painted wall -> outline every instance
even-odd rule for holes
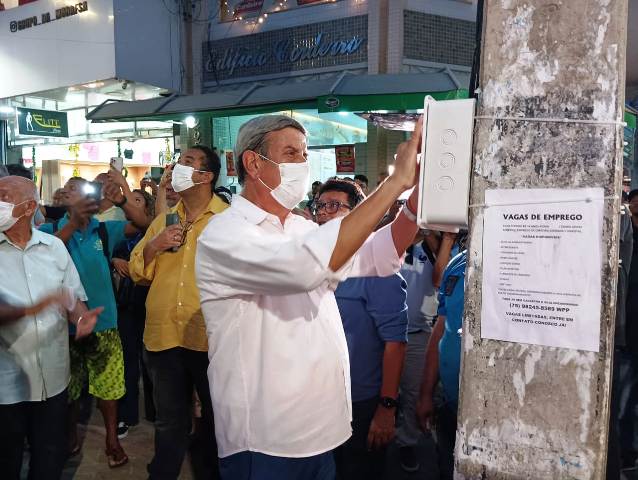
[[[113,0],[114,10],[116,77],[131,80],[177,91],[182,91],[183,83],[180,73],[180,52],[182,27],[174,2],[155,0]]]
[[[53,0],[39,0],[30,4],[9,10],[0,13],[0,63],[3,73],[0,77],[0,98],[8,97],[73,85],[86,83],[115,76],[115,61],[113,15],[113,0],[87,0],[88,10],[77,14],[56,19],[56,10],[69,5],[69,1]],[[19,29],[20,21],[35,17],[37,23],[29,28]],[[41,23],[43,14],[49,14],[51,19],[50,23]]]

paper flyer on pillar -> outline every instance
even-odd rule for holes
[[[485,195],[481,329],[482,338],[599,352],[600,330],[602,245],[602,229],[604,202],[603,188],[584,188],[580,189],[546,189],[486,190]]]

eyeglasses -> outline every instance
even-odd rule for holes
[[[337,212],[341,207],[347,208],[348,210],[352,210],[352,207],[350,205],[337,201],[331,201],[327,202],[317,202],[313,204],[313,214],[317,215],[320,211],[325,209],[326,214],[333,214]]]

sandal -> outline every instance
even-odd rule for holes
[[[116,468],[124,465],[130,461],[128,457],[121,447],[116,449],[104,450],[107,457],[108,463],[109,468]]]

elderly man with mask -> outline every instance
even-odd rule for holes
[[[217,478],[216,448],[214,441],[211,401],[206,376],[208,365],[206,330],[199,300],[199,293],[195,284],[195,255],[197,239],[212,217],[226,209],[227,205],[213,193],[221,168],[219,157],[207,147],[196,146],[185,151],[172,171],[172,187],[180,196],[180,202],[166,214],[157,216],[142,239],[132,252],[129,269],[133,281],[151,283],[146,303],[146,320],[144,334],[145,360],[153,386],[153,398],[156,409],[155,436],[155,454],[148,468],[151,479],[177,479],[188,447],[192,421],[191,411],[193,387],[197,392],[202,404],[202,428],[199,433],[205,446],[202,458],[194,458],[194,464],[202,465],[202,478]],[[175,224],[167,225],[167,219],[177,220]]]
[[[420,121],[410,140],[399,145],[393,174],[349,215],[318,225],[290,212],[305,196],[309,173],[305,127],[288,116],[274,115],[254,118],[240,128],[235,149],[238,177],[244,188],[241,196],[236,196],[228,211],[212,220],[198,242],[197,275],[209,341],[209,375],[222,477],[226,479],[324,480],[334,478],[335,470],[332,450],[350,438],[352,413],[348,350],[334,291],[339,281],[349,277],[388,276],[400,270],[400,258],[416,234],[416,190],[395,222],[373,234],[374,228],[399,195],[413,187],[417,176],[417,156],[422,127]]]
[[[63,243],[53,236],[41,232],[32,228],[32,219],[37,207],[37,192],[33,182],[23,178],[10,176],[0,179],[0,260],[4,274],[0,278],[0,296],[12,305],[36,305],[24,308],[22,313],[0,321],[0,424],[0,468],[3,478],[19,480],[26,437],[30,448],[29,478],[56,479],[60,477],[66,456],[67,388],[70,370],[67,320],[75,326],[76,340],[85,337],[93,330],[102,307],[89,311],[83,301],[86,297],[77,271]],[[52,305],[62,303],[69,309],[68,316]]]

